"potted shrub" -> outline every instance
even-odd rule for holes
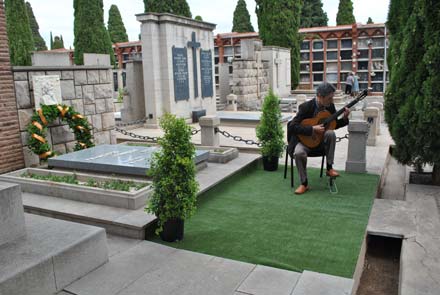
[[[195,212],[196,206],[196,199],[198,188],[198,184],[195,179],[195,165],[193,160],[195,156],[195,150],[194,146],[191,142],[191,128],[185,123],[184,119],[179,119],[170,114],[166,114],[160,121],[160,126],[164,132],[164,136],[157,141],[162,148],[153,155],[151,166],[149,173],[152,177],[153,193],[149,201],[146,211],[155,214],[158,220],[158,227],[156,231],[164,241],[171,242],[183,239],[184,224],[184,220],[188,218]]]
[[[269,171],[276,171],[278,168],[278,164],[279,158],[282,153],[284,148],[283,133],[283,129],[281,123],[281,114],[278,97],[277,97],[270,88],[268,95],[265,98],[263,103],[261,120],[256,129],[257,137],[262,145],[261,151],[263,158],[263,162],[264,170]]]

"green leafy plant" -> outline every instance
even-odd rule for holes
[[[154,214],[158,217],[158,226],[156,233],[162,232],[165,221],[176,218],[184,220],[195,214],[198,187],[198,183],[195,179],[195,165],[193,160],[195,156],[195,148],[191,141],[191,129],[182,118],[177,118],[173,115],[165,114],[160,121],[160,126],[164,131],[164,135],[158,142],[161,148],[158,152],[154,153],[149,174],[152,176],[153,186],[154,191],[152,196],[149,201],[146,211]]]
[[[269,93],[265,98],[262,109],[262,113],[261,120],[260,124],[256,128],[257,137],[262,145],[261,151],[263,156],[270,158],[275,157],[279,157],[282,152],[284,147],[283,134],[283,129],[281,123],[281,111],[279,105],[279,99],[270,88]]]

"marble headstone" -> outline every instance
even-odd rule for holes
[[[35,108],[40,108],[40,104],[51,105],[61,104],[62,102],[60,79],[59,75],[48,75],[44,76],[33,76],[34,93],[35,103]]]

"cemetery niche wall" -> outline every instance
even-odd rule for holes
[[[198,114],[214,115],[216,111],[216,105],[214,75],[214,53],[213,31],[217,25],[209,23],[197,21],[187,18],[165,13],[146,13],[137,15],[137,19],[141,24],[142,55],[145,99],[145,112],[147,120],[147,126],[157,127],[160,117],[165,113],[170,113],[182,118],[189,119]]]

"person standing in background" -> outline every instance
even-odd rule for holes
[[[352,92],[352,96],[356,96],[359,92],[359,76],[358,78],[357,74],[353,73],[353,81]]]
[[[346,82],[345,94],[347,94],[351,95],[352,91],[352,87],[354,82],[353,74],[351,71],[347,77]]]

